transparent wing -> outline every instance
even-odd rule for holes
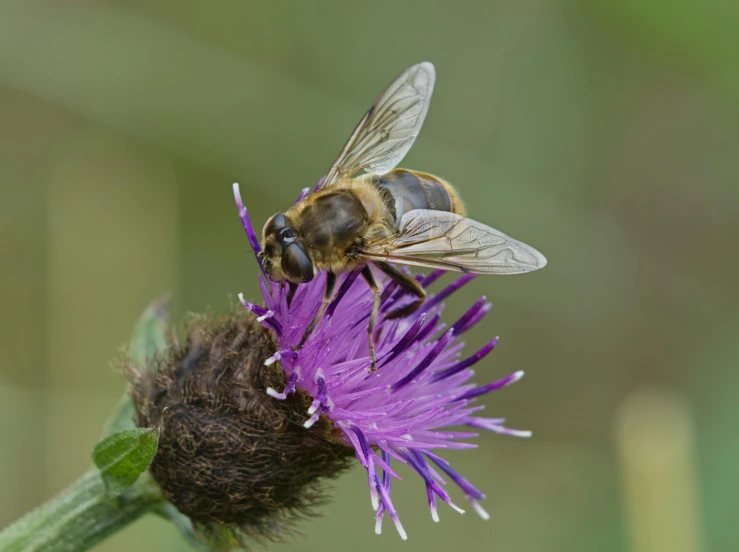
[[[435,81],[435,70],[433,64],[425,61],[409,68],[389,85],[364,116],[323,181],[320,188],[329,186],[362,170],[378,174],[384,174],[397,166],[412,146],[421,128],[428,110]]]
[[[430,210],[413,210],[403,216],[400,223],[400,230],[397,235],[369,244],[363,251],[362,256],[370,260],[383,260],[402,264],[478,274],[512,274],[530,272],[543,268],[547,263],[546,258],[537,250],[479,222],[452,213]]]

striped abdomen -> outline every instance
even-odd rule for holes
[[[417,209],[428,209],[455,213],[465,215],[464,207],[458,195],[451,185],[439,178],[427,173],[402,169],[395,169],[383,175],[374,175],[371,182],[379,189],[388,208],[394,216],[394,225],[396,230],[400,220],[405,213]]]

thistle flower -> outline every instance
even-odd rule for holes
[[[268,387],[265,392],[276,401],[286,401],[296,393],[307,393],[312,399],[302,422],[305,431],[313,431],[314,425],[325,421],[338,431],[338,439],[353,447],[355,456],[367,472],[369,492],[376,519],[376,532],[380,533],[384,514],[389,515],[402,538],[407,539],[391,497],[391,481],[399,478],[393,468],[395,463],[408,464],[425,482],[429,507],[434,521],[438,521],[437,499],[460,512],[464,511],[453,503],[445,487],[444,475],[461,489],[474,510],[485,519],[489,517],[480,504],[485,495],[456,471],[438,453],[440,449],[467,449],[477,446],[466,441],[478,433],[448,429],[457,426],[528,438],[530,432],[505,428],[503,419],[476,416],[485,407],[474,404],[476,398],[516,382],[524,375],[520,371],[483,386],[472,383],[472,366],[490,353],[499,341],[497,337],[469,357],[462,358],[462,335],[480,321],[492,307],[483,297],[449,327],[441,321],[444,300],[475,277],[465,274],[437,294],[429,297],[419,311],[404,319],[386,320],[382,315],[408,300],[394,284],[377,271],[375,278],[384,286],[379,320],[376,327],[377,372],[369,373],[370,361],[366,331],[374,297],[367,285],[353,271],[340,277],[335,295],[324,316],[301,349],[293,350],[320,307],[325,287],[325,274],[320,274],[311,282],[300,285],[292,300],[288,302],[288,286],[269,282],[263,273],[259,276],[264,306],[248,302],[240,295],[241,302],[274,337],[277,349],[265,362],[266,366],[279,365],[287,378],[283,388]],[[246,235],[255,254],[260,251],[259,243],[240,195],[238,185],[234,183],[234,194]],[[442,275],[443,271],[435,271],[425,276],[415,276],[426,288]]]

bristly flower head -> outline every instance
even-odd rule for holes
[[[354,447],[356,457],[367,471],[370,496],[376,515],[376,533],[380,532],[383,517],[387,512],[404,540],[406,536],[391,498],[391,480],[398,477],[393,468],[394,461],[409,465],[425,482],[429,506],[434,521],[438,521],[437,498],[463,513],[449,498],[442,473],[459,486],[473,507],[484,520],[489,517],[478,502],[486,496],[437,455],[438,449],[465,449],[477,446],[464,441],[477,436],[474,432],[448,430],[454,425],[523,437],[529,437],[531,432],[512,430],[503,426],[504,419],[476,416],[485,407],[472,405],[477,397],[514,383],[524,375],[519,371],[482,387],[472,383],[472,366],[492,351],[498,341],[497,337],[471,356],[461,359],[462,334],[480,321],[491,308],[483,296],[451,327],[441,322],[442,302],[474,277],[466,274],[425,302],[420,311],[402,319],[386,320],[382,315],[407,300],[393,282],[386,279],[377,271],[375,278],[384,285],[379,319],[376,328],[377,372],[369,373],[370,362],[366,333],[374,296],[363,280],[357,281],[357,272],[350,272],[340,277],[337,291],[323,318],[300,351],[293,350],[320,307],[325,287],[325,274],[320,274],[311,282],[301,285],[288,304],[288,286],[269,282],[263,272],[260,277],[264,306],[247,302],[239,296],[245,307],[256,314],[258,321],[273,333],[278,349],[265,363],[280,363],[287,377],[285,389],[269,388],[265,391],[276,400],[284,400],[299,389],[314,398],[305,415],[304,427],[308,430],[324,415],[342,433],[344,441]],[[240,216],[252,249],[258,254],[259,243],[240,196],[238,185],[234,183],[234,193]],[[425,288],[439,278],[444,272],[436,271],[417,278]]]

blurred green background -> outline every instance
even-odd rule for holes
[[[739,5],[736,1],[482,0],[475,2],[333,2],[2,0],[0,12],[0,527],[62,489],[89,467],[91,449],[124,387],[109,366],[146,303],[171,290],[178,321],[186,311],[223,310],[238,292],[257,299],[256,270],[232,200],[231,183],[237,180],[254,218],[259,224],[325,173],[354,126],[379,91],[402,69],[424,59],[437,64],[437,87],[424,130],[403,165],[449,178],[465,199],[471,215],[541,249],[551,261],[546,270],[522,278],[477,278],[446,307],[451,320],[483,293],[496,305],[487,320],[468,336],[470,350],[497,334],[501,345],[476,371],[482,383],[523,368],[528,375],[520,384],[485,398],[490,415],[507,416],[512,427],[535,430],[531,441],[483,434],[476,451],[446,455],[488,495],[489,522],[442,508],[440,525],[431,522],[421,481],[409,476],[393,489],[410,541],[403,543],[390,524],[376,537],[365,476],[359,467],[339,480],[323,518],[303,524],[304,537],[272,550],[443,550],[469,548],[502,551],[733,551],[739,549],[739,369],[739,254]],[[148,517],[99,547],[103,551],[184,550],[186,545],[168,523]]]

